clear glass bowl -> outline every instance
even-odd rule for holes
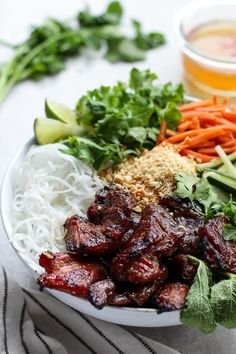
[[[188,37],[189,33],[199,27],[211,23],[234,22],[236,26],[236,0],[198,0],[190,3],[186,6],[177,14],[174,23],[176,33],[177,32],[181,49],[183,66],[187,77],[194,85],[201,89],[210,93],[225,96],[236,97],[236,57],[217,57],[203,51],[189,42]]]

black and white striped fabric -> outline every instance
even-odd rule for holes
[[[146,338],[122,327],[91,318],[63,304],[52,297],[44,293],[22,289],[13,281],[8,276],[4,268],[0,268],[0,354],[97,354],[133,354],[177,354],[178,352],[159,343]]]

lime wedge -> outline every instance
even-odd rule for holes
[[[47,117],[50,118],[56,119],[65,123],[70,123],[68,124],[76,125],[77,124],[76,117],[75,113],[72,110],[65,106],[50,99],[46,99],[45,102],[45,112]]]
[[[36,139],[39,144],[47,144],[52,143],[60,139],[63,139],[68,137],[69,136],[73,135],[77,135],[80,129],[79,125],[74,125],[61,122],[53,119],[43,118],[36,118],[34,124],[34,131]]]

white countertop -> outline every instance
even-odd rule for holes
[[[0,181],[10,160],[20,146],[33,135],[33,122],[36,116],[42,116],[44,112],[44,97],[49,97],[73,107],[78,99],[87,89],[94,88],[102,84],[111,84],[118,80],[127,80],[130,69],[135,65],[129,64],[110,64],[96,55],[69,61],[66,71],[52,78],[46,78],[38,82],[24,82],[15,87],[0,107]],[[168,81],[177,82],[184,80],[182,73],[181,64],[176,38],[173,31],[172,22],[175,14],[178,9],[189,1],[187,0],[123,0],[126,18],[137,18],[143,23],[146,30],[160,30],[166,34],[168,43],[159,49],[148,52],[146,61],[141,63],[134,63],[137,68],[149,68],[159,75],[160,81],[164,82]],[[38,1],[22,0],[0,0],[0,37],[15,43],[23,39],[30,24],[40,24],[45,18],[50,16],[63,19],[72,17],[89,2],[97,12],[103,8],[106,1],[102,0],[81,1],[77,0],[42,0]],[[226,330],[219,327],[215,333],[206,336],[193,329],[177,326],[163,329],[139,329],[140,332],[149,337],[164,343],[183,353],[195,354],[199,353],[206,354],[236,354],[236,330]],[[19,260],[6,239],[1,223],[0,225],[0,256],[1,262],[22,286],[37,288],[37,284]],[[188,85],[188,94],[203,97],[204,95]],[[10,54],[0,49],[0,63]]]

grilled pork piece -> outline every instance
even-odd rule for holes
[[[176,250],[179,242],[179,240],[183,233],[183,231],[179,229],[177,224],[170,213],[161,206],[157,205],[148,205],[142,212],[140,221],[135,230],[133,234],[126,244],[124,248],[129,254],[129,259],[134,259],[142,254],[151,250],[156,253],[163,255],[168,256],[172,255]]]
[[[109,300],[112,300],[115,296],[115,285],[112,280],[108,278],[108,279],[103,280],[92,284],[89,289],[88,299],[96,308],[101,309],[106,305],[109,304]]]
[[[167,276],[167,269],[161,265],[159,260],[155,255],[162,255],[169,256],[175,252],[178,246],[179,240],[184,231],[178,230],[178,226],[170,213],[161,206],[157,205],[149,205],[143,210],[140,221],[133,234],[124,246],[120,254],[114,258],[111,264],[111,274],[118,280],[144,284],[154,280],[164,280]]]
[[[163,265],[161,263],[157,256],[146,254],[140,256],[136,259],[132,261],[126,268],[123,275],[124,279],[129,282],[135,284],[144,284],[149,283],[155,281],[160,281],[165,280],[168,276],[168,272],[167,268]]]
[[[122,294],[116,294],[114,298],[109,301],[109,304],[115,306],[128,306],[132,304],[132,300],[130,299],[129,298],[126,293]]]
[[[178,279],[179,277],[182,281],[187,282],[192,282],[196,274],[197,270],[197,266],[191,263],[189,260],[187,255],[176,255],[173,260],[174,262],[176,278]]]
[[[159,201],[160,205],[164,206],[168,211],[172,213],[175,220],[178,226],[178,229],[183,231],[182,237],[180,239],[178,246],[178,253],[195,255],[199,253],[201,244],[201,241],[198,235],[198,229],[204,225],[204,218],[197,212],[193,210],[191,204],[185,201],[174,196],[165,196]],[[197,204],[195,208],[199,208],[199,212],[201,211]]]
[[[119,248],[124,241],[125,243],[130,236],[137,222],[138,214],[133,212],[134,203],[129,193],[122,191],[115,190],[113,187],[104,187],[103,189],[97,192],[95,200],[88,210],[88,215],[89,221],[78,216],[74,216],[68,219],[65,224],[66,234],[65,238],[67,250],[76,253],[85,255],[89,254],[96,255],[102,255],[110,253]]]
[[[178,310],[182,308],[184,305],[186,297],[190,288],[187,285],[179,283],[173,283],[164,285],[159,289],[158,289],[156,294],[153,299],[153,303],[158,307],[158,312],[160,313],[166,311]]]
[[[127,294],[128,297],[135,305],[142,306],[149,300],[156,291],[159,285],[158,286],[158,282],[153,282],[155,283],[148,284],[140,287],[140,286],[136,289]]]
[[[45,270],[47,272],[39,276],[38,282],[41,286],[51,288],[69,293],[76,296],[85,297],[87,296],[90,285],[105,278],[106,278],[106,273],[103,267],[96,263],[91,261],[83,260],[76,255],[65,253],[57,253],[45,252],[40,256],[39,263]]]
[[[67,219],[65,225],[66,232],[65,239],[67,250],[70,252],[74,252],[78,254],[86,255],[90,254],[95,255],[101,255],[111,253],[115,250],[121,245],[124,232],[118,228],[114,228],[110,226],[102,225],[95,225],[80,217],[76,215]]]
[[[130,288],[123,293],[117,294],[114,282],[108,278],[107,279],[94,283],[90,286],[89,291],[88,299],[96,308],[101,309],[106,305],[124,306],[131,305],[131,304],[141,306],[145,304],[151,297],[157,289],[158,283],[156,282],[146,285],[142,286],[138,286]]]
[[[111,186],[106,186],[102,189],[97,192],[95,196],[95,200],[88,209],[87,214],[89,221],[95,224],[103,224],[108,221],[116,224],[120,224],[120,216],[116,221],[116,211],[124,212],[123,213],[129,221],[133,213],[133,209],[135,206],[135,204],[130,193],[122,190],[116,190],[112,184]]]
[[[204,227],[199,230],[199,234],[202,239],[204,252],[203,255],[204,258],[211,268],[220,271],[227,271],[236,274],[236,241],[225,241],[223,237],[224,227],[225,224],[229,223],[229,219],[225,217],[216,217],[216,218],[209,220]]]

